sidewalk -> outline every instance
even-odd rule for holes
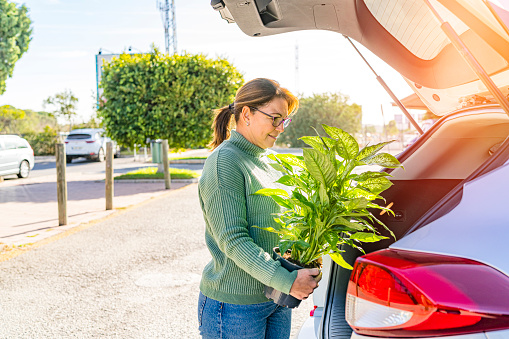
[[[68,225],[58,226],[58,211],[56,177],[52,175],[37,177],[31,177],[21,180],[14,179],[5,181],[0,184],[0,253],[5,248],[27,246],[44,239],[85,223],[105,218],[121,210],[137,205],[150,199],[168,194],[170,191],[181,188],[193,182],[192,180],[185,181],[179,180],[172,181],[170,190],[166,190],[162,180],[149,182],[123,181],[115,181],[114,188],[113,210],[106,211],[104,174],[98,173],[71,173],[67,172],[67,184],[68,200],[67,205]],[[193,156],[204,152],[191,151],[182,153],[182,156]]]

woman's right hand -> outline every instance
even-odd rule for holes
[[[290,292],[290,295],[300,300],[305,300],[313,291],[317,286],[318,288],[318,283],[321,279],[320,269],[314,268],[312,269],[302,269],[298,270],[297,277],[292,285]]]

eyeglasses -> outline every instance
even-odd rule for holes
[[[284,119],[286,118],[272,116],[272,115],[262,111],[255,107],[250,107],[250,108],[259,112],[273,119],[272,125],[275,127],[279,127],[282,123],[284,128],[285,128],[289,125],[292,120],[293,119],[288,118]],[[279,114],[281,113],[277,113],[275,114]]]

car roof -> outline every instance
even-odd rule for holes
[[[462,106],[461,98],[477,95],[485,96],[489,102],[489,93],[450,42],[430,10],[422,0],[331,0],[326,2],[315,0],[260,0],[241,2],[234,0],[224,0],[225,8],[220,11],[222,16],[235,22],[245,34],[258,37],[300,30],[326,30],[333,31],[354,39],[379,57],[401,74],[426,106],[439,116]],[[449,22],[504,94],[509,95],[509,31],[500,19],[509,18],[509,12],[493,4],[490,8],[481,0],[429,0],[443,19]]]
[[[71,131],[70,134],[84,134],[89,133],[87,134],[93,133],[102,132],[105,130],[103,129],[99,129],[88,128],[84,129],[76,129]]]
[[[0,135],[0,137],[5,138],[16,138],[25,139],[17,135],[7,135],[3,134],[5,135]]]

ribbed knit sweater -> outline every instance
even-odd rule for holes
[[[268,165],[271,160],[266,157],[272,151],[265,150],[251,143],[236,131],[232,131],[231,137],[214,150],[206,161],[199,184],[199,197],[206,225],[205,238],[212,259],[204,269],[200,285],[200,289],[203,294],[212,299],[233,304],[254,304],[268,301],[263,292],[264,284],[288,294],[298,272],[289,272],[271,257],[273,247],[277,246],[278,235],[252,226],[269,227],[277,226],[272,213],[280,212],[280,208],[270,197],[251,195],[262,188],[277,187],[274,182],[280,177],[280,173]]]

